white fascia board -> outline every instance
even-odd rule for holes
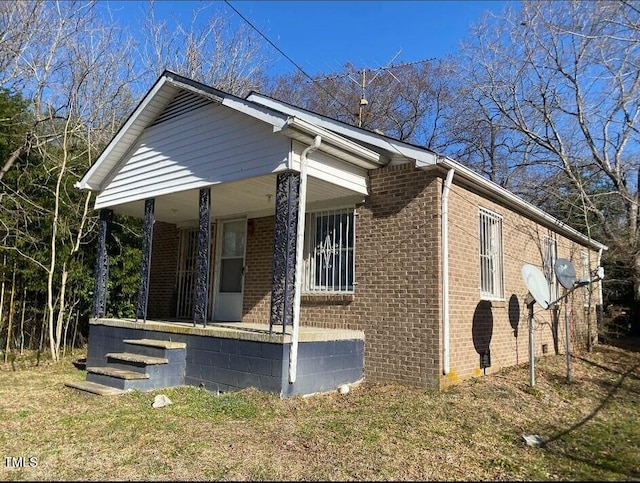
[[[322,139],[319,149],[333,155],[343,159],[350,163],[366,169],[377,169],[387,164],[378,153],[350,140],[302,119],[295,117],[289,117],[284,125],[280,128],[274,127],[275,132],[280,132],[285,135],[303,142],[312,142],[315,136],[320,135]]]
[[[368,144],[386,151],[388,159],[401,157],[410,160],[415,160],[419,166],[434,165],[436,161],[436,154],[428,150],[369,131],[337,121],[315,113],[273,99],[254,92],[248,96],[247,100],[276,110],[306,121],[323,128]]]
[[[265,122],[274,126],[274,130],[279,130],[283,128],[287,122],[288,116],[279,112],[275,112],[271,109],[264,108],[251,102],[238,98],[228,96],[224,98],[222,105],[253,117],[258,120]]]
[[[116,206],[144,200],[150,198],[154,198],[185,191],[195,190],[219,184],[224,181],[211,182],[207,180],[202,180],[177,189],[173,186],[165,186],[158,189],[153,189],[149,191],[140,191],[133,196],[121,199],[115,201],[111,200],[104,201],[102,194],[97,194],[95,201],[94,209],[111,208]]]
[[[517,209],[521,212],[528,214],[533,220],[547,225],[551,225],[561,233],[579,241],[594,249],[608,250],[607,246],[587,237],[583,234],[537,207],[527,202],[513,193],[478,174],[452,159],[447,157],[438,157],[437,164],[449,169],[454,169],[456,174],[453,176],[460,176],[468,181],[474,186],[486,192],[493,194],[508,205]],[[423,166],[424,170],[428,166]]]
[[[136,136],[136,139],[146,126],[135,126],[140,114],[145,111],[151,101],[167,82],[169,78],[164,74],[156,83],[145,97],[140,103],[136,109],[110,142],[96,161],[79,182],[75,183],[73,187],[83,190],[85,189],[95,191],[101,189],[102,180],[99,179],[94,181],[92,179],[98,169],[106,167],[109,173],[119,159],[111,159],[110,156],[115,146],[121,142],[123,137],[131,131],[135,129],[139,130]]]

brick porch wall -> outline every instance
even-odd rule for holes
[[[243,292],[243,322],[268,324],[270,311],[272,274],[274,233],[274,216],[249,219],[247,223],[247,241],[245,259],[245,272]]]
[[[164,222],[155,222],[153,230],[153,238],[151,262],[151,273],[149,283],[148,318],[170,318],[175,317],[176,305],[175,292],[179,242],[179,231],[176,225]]]

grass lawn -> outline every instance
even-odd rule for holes
[[[72,365],[81,353],[55,364],[41,361],[38,367],[26,359],[0,368],[0,480],[591,480],[640,481],[640,346],[622,348],[600,344],[593,352],[575,354],[572,361],[573,382],[567,385],[565,356],[549,356],[536,361],[536,387],[530,389],[528,363],[464,382],[444,392],[393,385],[361,384],[345,396],[336,393],[284,400],[252,389],[218,396],[190,386],[111,397],[96,396],[65,387],[65,381],[84,380],[86,374]],[[151,408],[155,394],[167,394],[174,404],[161,409]],[[544,442],[543,447],[528,447],[522,435],[538,434]]]

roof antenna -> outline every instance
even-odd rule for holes
[[[398,80],[392,73],[387,70],[391,65],[393,61],[399,56],[402,51],[401,48],[395,55],[387,64],[384,68],[375,69],[378,71],[371,80],[367,83],[366,78],[366,73],[367,69],[363,68],[361,72],[361,80],[354,79],[349,73],[348,77],[361,87],[361,97],[359,103],[358,127],[362,127],[363,110],[366,105],[368,105],[368,101],[366,98],[366,87],[374,81],[381,71],[386,71]]]

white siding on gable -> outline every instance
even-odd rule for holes
[[[130,118],[123,129],[117,133],[114,139],[118,141],[111,146],[111,150],[107,149],[111,156],[122,156],[128,149],[129,144],[135,142],[136,138],[139,134],[137,127],[130,127],[130,129],[126,129],[126,125],[140,123],[148,123],[153,121],[153,115],[143,110],[134,119]],[[172,98],[176,93],[176,89],[165,85],[158,86],[155,94],[146,102],[146,107],[152,110],[170,103]],[[110,163],[100,163],[96,168],[92,175],[100,179],[109,177]],[[99,157],[101,158],[106,154],[104,153]]]
[[[327,154],[318,150],[310,153],[307,158],[308,176],[313,177],[364,195],[368,194],[367,187],[367,170],[334,158]],[[300,170],[300,157],[303,151],[307,146],[297,141],[293,141],[293,157],[292,168],[296,170]]]
[[[197,188],[207,185],[251,177],[286,169],[290,147],[290,139],[274,133],[271,125],[258,121],[219,104],[208,103],[172,116],[165,117],[163,121],[145,129],[138,141],[125,156],[120,166],[104,186],[96,201],[96,209],[170,193]]]

